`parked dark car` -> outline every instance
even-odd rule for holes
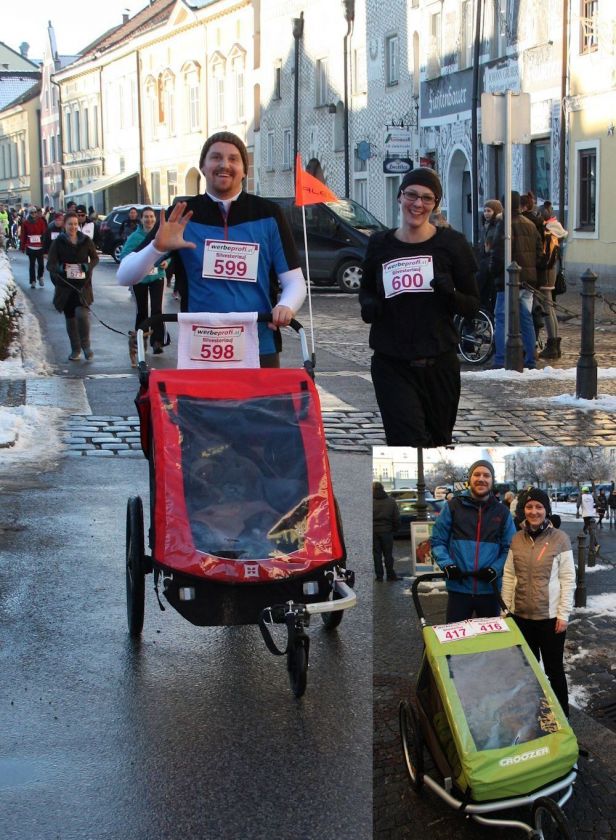
[[[103,254],[107,254],[113,257],[117,264],[120,260],[120,255],[124,242],[120,234],[122,224],[128,217],[131,208],[136,208],[140,213],[147,206],[151,206],[158,216],[162,208],[160,205],[128,204],[113,208],[100,224],[99,235],[99,248]]]
[[[400,523],[398,528],[394,535],[395,538],[410,538],[410,526],[412,522],[417,520],[417,500],[416,499],[396,499],[400,514]],[[445,500],[436,500],[431,498],[426,500],[428,520],[434,520],[439,514],[446,502]]]
[[[351,199],[342,199],[330,203],[305,206],[306,226],[310,264],[310,278],[313,285],[324,286],[336,285],[345,292],[358,292],[362,273],[362,265],[369,238],[374,232],[387,229],[369,211]],[[304,268],[305,256],[302,208],[295,206],[293,198],[269,198],[281,206],[290,225]]]

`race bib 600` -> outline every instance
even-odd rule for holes
[[[383,265],[383,282],[386,299],[402,294],[414,292],[434,292],[430,284],[434,277],[433,261],[431,256],[419,256],[391,260]]]

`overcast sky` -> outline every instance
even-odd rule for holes
[[[101,1],[85,0],[77,3],[61,2],[55,3],[50,0],[29,0],[23,9],[23,13],[19,13],[19,4],[9,4],[7,0],[7,7],[1,15],[0,40],[19,53],[19,45],[24,41],[31,45],[27,57],[34,61],[42,58],[46,41],[48,21],[51,20],[55,33],[58,52],[62,55],[74,55],[110,28],[122,22],[123,11],[129,11],[131,17],[139,10],[147,5],[147,0],[107,0]]]

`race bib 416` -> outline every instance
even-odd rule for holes
[[[431,256],[419,256],[391,260],[383,265],[383,282],[386,299],[401,294],[419,292],[434,292],[430,284],[434,277],[433,261]]]

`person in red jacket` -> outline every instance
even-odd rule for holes
[[[43,216],[42,208],[31,208],[31,212],[23,222],[21,228],[21,251],[27,253],[29,260],[29,273],[30,287],[35,289],[37,277],[40,286],[44,286],[44,256],[43,239],[48,227]]]

